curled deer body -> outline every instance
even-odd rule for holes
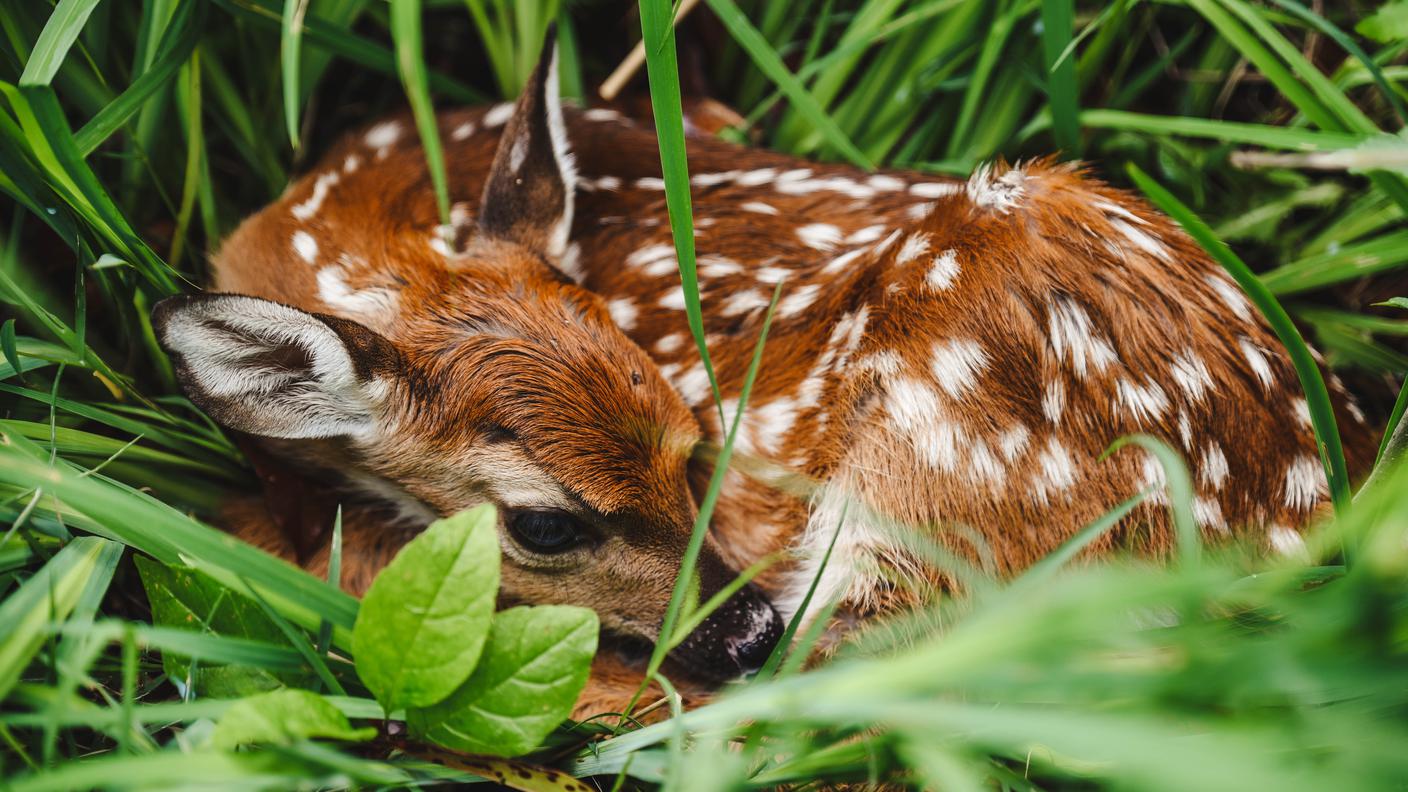
[[[1177,228],[1133,197],[1052,162],[980,168],[964,183],[899,172],[870,174],[698,138],[689,151],[707,337],[729,421],[775,284],[784,284],[758,381],[740,429],[741,471],[729,473],[700,563],[701,598],[720,590],[739,569],[773,551],[791,553],[707,620],[672,656],[700,678],[719,681],[760,666],[818,575],[810,613],[836,602],[845,620],[913,603],[944,576],[903,538],[916,533],[986,554],[999,573],[1026,567],[1120,500],[1162,482],[1157,463],[1133,452],[1098,461],[1111,440],[1136,431],[1162,436],[1189,458],[1198,486],[1196,517],[1210,535],[1250,532],[1285,550],[1327,493],[1297,379],[1273,334],[1234,284]],[[685,321],[654,136],[611,110],[565,110],[559,106],[552,47],[517,104],[442,113],[453,205],[451,226],[441,228],[423,156],[409,121],[393,117],[345,140],[277,202],[246,221],[215,258],[215,293],[163,301],[155,322],[190,397],[226,427],[260,437],[268,450],[328,475],[367,506],[348,512],[350,587],[362,589],[404,538],[435,518],[488,501],[500,508],[506,602],[583,604],[597,610],[607,633],[635,642],[655,641],[708,469],[689,460],[698,441],[720,442],[725,427]],[[1156,552],[1170,543],[1164,500],[1156,492],[1095,549],[1125,546]],[[259,544],[291,553],[256,505],[232,504],[230,528]],[[620,705],[607,691],[630,674],[606,667],[581,707],[587,713]],[[1368,428],[1342,392],[1340,418],[1351,453],[1364,449]],[[811,485],[779,492],[778,469]]]

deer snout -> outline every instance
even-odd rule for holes
[[[671,655],[690,670],[712,681],[723,682],[761,669],[783,634],[783,623],[778,613],[758,588],[750,584],[741,589],[705,620]]]

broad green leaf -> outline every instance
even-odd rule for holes
[[[121,553],[121,545],[96,537],[82,537],[73,540],[0,604],[0,700],[9,691],[34,655],[49,636],[49,628],[52,623],[63,621],[78,603],[90,579],[101,567],[110,566],[111,558]]]
[[[557,725],[568,717],[586,681],[597,645],[598,621],[594,611],[570,606],[513,607],[495,615],[485,650],[470,678],[448,698],[433,706],[408,711],[408,721],[413,731],[442,746],[471,753],[507,756],[521,755],[537,747]]]
[[[1408,297],[1394,297],[1377,304],[1376,305],[1395,307],[1404,309],[1408,309]]]
[[[134,559],[150,603],[153,621],[157,625],[231,637],[256,639],[279,645],[288,645],[287,641],[277,627],[254,601],[223,586],[208,576],[188,567],[168,566],[146,557],[138,556]],[[185,680],[190,670],[190,658],[170,652],[163,652],[164,671],[174,679]],[[202,661],[197,667],[197,687],[202,693],[210,694],[200,686],[201,678],[199,671],[207,659],[197,658]]]
[[[1396,0],[1383,5],[1373,14],[1365,18],[1356,25],[1355,30],[1367,38],[1386,44],[1408,39],[1408,0]]]
[[[344,714],[321,696],[304,690],[285,689],[251,696],[234,704],[221,716],[211,737],[213,747],[226,750],[249,744],[271,744],[286,745],[312,738],[323,738],[347,741],[364,741],[376,736],[375,728],[353,728]]]
[[[499,551],[496,532],[497,516],[492,506],[485,505],[436,522],[405,546],[376,578],[362,602],[353,633],[353,649],[358,675],[388,711],[411,706],[427,706],[443,700],[464,682],[476,665],[488,634],[499,583]]]
[[[273,673],[260,667],[243,665],[206,665],[198,664],[195,670],[193,687],[202,695],[210,699],[236,699],[259,693],[277,690],[285,687],[285,683]]]

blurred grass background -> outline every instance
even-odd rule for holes
[[[647,29],[658,43],[670,28],[669,4],[519,0],[144,0],[139,4],[67,0],[0,5],[0,527],[0,774],[21,789],[180,785],[195,772],[250,787],[413,785],[450,772],[410,760],[382,763],[391,750],[338,751],[307,741],[265,752],[219,753],[199,739],[223,706],[163,677],[159,651],[183,651],[215,664],[287,672],[320,651],[350,694],[335,701],[356,719],[378,715],[336,659],[357,604],[324,584],[233,545],[201,524],[226,492],[254,486],[240,451],[177,393],[146,316],[153,300],[203,282],[204,257],[241,218],[271,200],[343,132],[391,110],[512,98],[532,67],[547,23],[560,23],[566,93],[587,100]],[[1385,301],[1408,294],[1408,187],[1402,131],[1408,94],[1408,2],[960,0],[707,0],[677,24],[675,65],[661,44],[619,101],[637,115],[674,91],[727,103],[747,121],[725,136],[803,156],[961,175],[983,160],[1063,153],[1120,185],[1133,165],[1201,218],[1249,264],[1383,426],[1403,414],[1408,314]],[[1407,504],[1403,471],[1388,466],[1303,558],[1268,563],[1231,551],[1158,571],[1134,562],[975,587],[971,596],[875,636],[847,663],[762,683],[665,725],[626,732],[595,751],[575,752],[571,734],[541,758],[642,783],[733,788],[834,779],[892,778],[947,788],[1108,786],[1130,788],[1382,787],[1404,777]],[[233,636],[213,619],[195,632],[152,625],[126,548],[200,569],[230,591],[254,595],[291,633]],[[1342,540],[1367,549],[1350,569],[1337,553]],[[741,718],[743,751],[718,748]],[[678,125],[678,113],[661,103],[660,123]]]

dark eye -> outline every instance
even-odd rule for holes
[[[547,555],[563,553],[576,547],[586,540],[586,532],[579,520],[565,513],[554,511],[530,511],[515,514],[508,524],[511,533],[520,544],[532,552]]]

